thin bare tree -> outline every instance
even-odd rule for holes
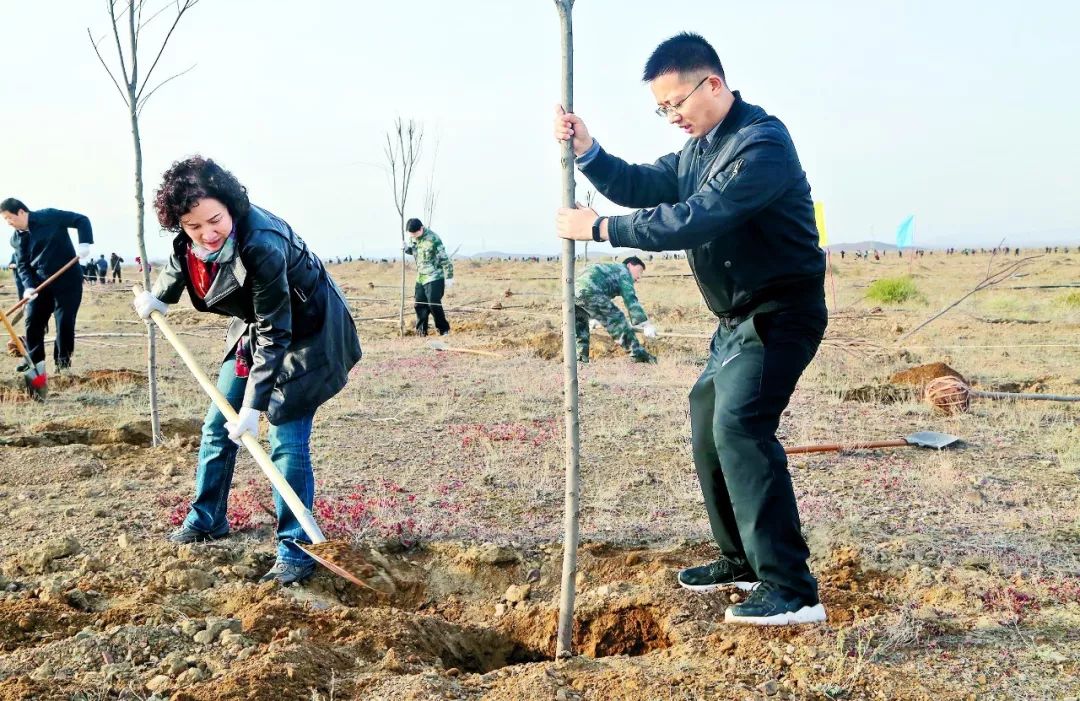
[[[399,215],[402,248],[401,255],[401,292],[399,316],[399,335],[404,337],[404,316],[406,283],[405,252],[406,243],[405,216],[409,193],[416,167],[420,159],[423,139],[423,127],[412,118],[406,121],[398,116],[393,127],[386,134],[386,143],[384,151],[390,171],[390,176],[395,208]]]
[[[433,219],[438,197],[438,192],[435,187],[435,170],[437,162],[440,140],[438,133],[436,135],[432,151],[431,166],[426,188],[424,203],[424,222],[426,226],[433,226]]]
[[[562,255],[565,446],[565,475],[563,560],[557,638],[557,658],[572,657],[573,628],[576,578],[576,560],[579,532],[580,488],[579,465],[579,424],[574,291],[575,243],[571,240],[564,240]],[[573,111],[573,48],[572,11],[574,0],[555,0],[560,19],[562,39],[562,106],[568,113]],[[571,139],[566,141],[561,155],[562,177],[562,202],[564,207],[575,207],[574,149]]]
[[[193,69],[193,65],[153,84],[151,80],[168,43],[181,19],[199,0],[175,0],[166,3],[143,20],[145,0],[105,0],[118,63],[117,70],[112,69],[99,48],[108,34],[95,40],[91,30],[87,30],[93,50],[127,107],[134,147],[135,167],[136,234],[139,253],[142,261],[143,284],[146,290],[151,288],[149,260],[145,244],[145,212],[142,152],[139,118],[148,101],[164,85]],[[150,412],[153,445],[157,447],[162,441],[157,391],[156,336],[153,324],[147,323],[147,354]],[[170,9],[174,10],[172,21],[158,42],[153,43],[149,54],[141,53],[140,44],[146,28]],[[149,69],[140,75],[139,58],[153,55]]]

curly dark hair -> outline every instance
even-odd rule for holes
[[[232,174],[210,159],[196,155],[174,163],[163,175],[161,185],[155,194],[154,203],[159,223],[163,229],[176,233],[182,232],[180,218],[189,212],[198,200],[209,197],[223,202],[234,222],[246,216],[250,209],[250,203],[246,189]]]

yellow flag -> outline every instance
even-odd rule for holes
[[[814,210],[817,229],[819,233],[819,246],[823,248],[828,245],[828,239],[824,211],[824,206],[822,202],[814,202]]]

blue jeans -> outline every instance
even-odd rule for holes
[[[218,535],[228,532],[227,503],[239,447],[229,439],[224,416],[212,403],[203,424],[195,486],[195,496],[183,525],[200,532]],[[269,436],[272,461],[309,511],[313,507],[314,481],[309,445],[314,413],[270,428]],[[277,534],[277,559],[297,566],[310,564],[314,561],[295,544],[310,542],[296,518],[275,489],[273,493],[278,523]],[[235,359],[231,355],[222,365],[217,385],[234,409],[240,410],[248,379],[235,376]]]

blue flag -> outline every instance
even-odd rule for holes
[[[913,245],[914,233],[914,215],[909,215],[899,226],[896,233],[896,244],[898,248],[910,247]]]

